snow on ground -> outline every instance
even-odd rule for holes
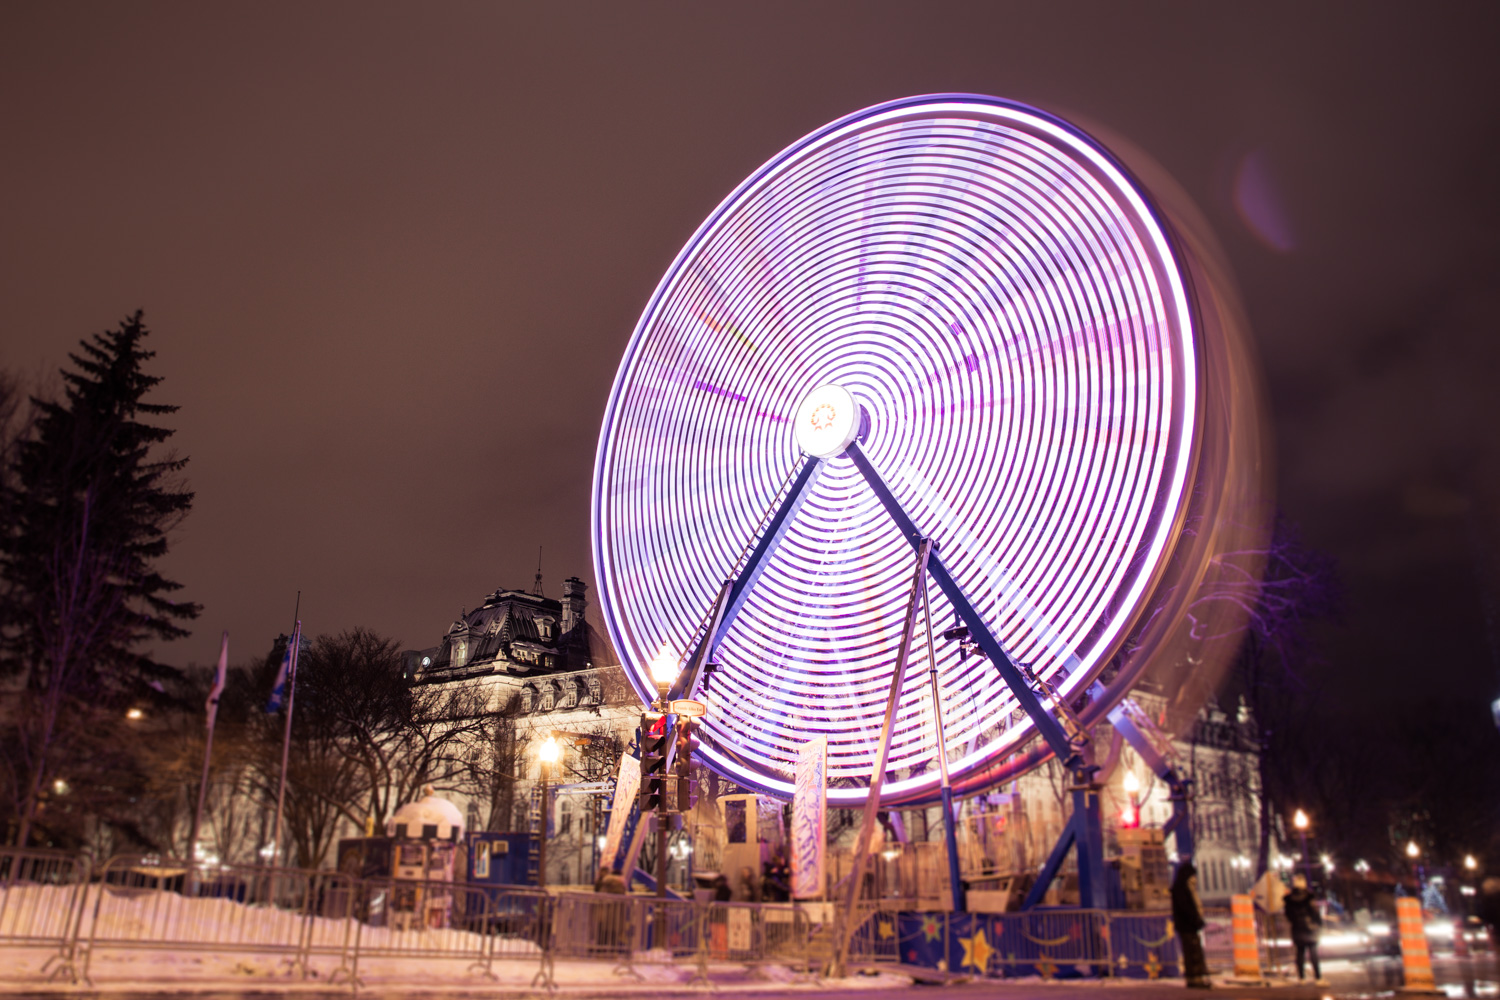
[[[356,971],[363,990],[402,985],[442,989],[529,989],[543,965],[539,948],[525,938],[452,929],[406,931],[365,925],[352,919],[317,917],[310,920],[295,911],[239,903],[225,898],[191,898],[172,892],[95,886],[87,887],[80,913],[77,888],[47,885],[0,886],[0,992],[33,992],[40,988],[69,990],[70,976],[57,977],[60,954],[76,923],[79,945],[72,965],[95,985],[112,989],[199,990],[209,985],[237,989],[326,990],[333,985],[347,985]],[[668,962],[662,954],[647,953],[628,966],[616,961],[556,960],[552,971],[557,986],[564,991],[649,995],[665,988],[687,988],[698,972],[693,959]],[[910,984],[911,978],[894,974],[816,981],[783,966],[714,962],[706,968],[715,985],[745,990],[818,989],[840,984],[867,990]],[[298,960],[306,955],[306,977]]]

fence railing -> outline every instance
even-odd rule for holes
[[[58,851],[0,848],[0,947],[27,947],[45,952],[41,970],[72,975],[72,958],[76,948],[77,924],[89,882],[90,868],[87,858]]]
[[[427,978],[446,965],[449,974],[487,979],[528,977],[535,962],[534,985],[552,986],[554,960],[606,963],[624,975],[647,963],[696,963],[699,980],[706,980],[710,963],[777,964],[816,974],[829,967],[835,956],[837,924],[831,904],[705,902],[572,891],[551,895],[534,888],[385,878],[356,878],[337,872],[245,866],[202,865],[140,856],[120,856],[94,869],[86,859],[59,852],[0,848],[0,951],[13,979],[49,978],[78,983],[153,978],[222,978],[254,973],[345,984],[394,983],[405,977]],[[897,900],[862,902],[851,923],[847,962],[852,965],[917,965],[979,975],[1174,975],[1178,947],[1167,914],[1048,909],[1000,914],[913,912]],[[1213,917],[1204,936],[1212,964],[1224,965]]]

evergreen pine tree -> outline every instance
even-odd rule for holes
[[[161,379],[142,370],[155,353],[141,347],[148,333],[139,310],[117,328],[81,342],[81,353],[69,355],[74,369],[63,369],[64,399],[57,401],[32,400],[37,414],[33,432],[16,450],[4,505],[9,516],[0,536],[0,565],[9,588],[3,631],[4,668],[22,676],[21,707],[8,743],[9,782],[18,821],[17,844],[25,846],[37,820],[38,804],[50,789],[65,734],[99,710],[114,708],[147,685],[161,691],[161,680],[174,672],[138,649],[145,640],[171,640],[188,634],[180,624],[197,616],[200,606],[171,598],[181,585],[162,576],[154,565],[168,549],[167,533],[187,514],[194,496],[178,480],[186,460],[156,452],[174,431],[144,421],[176,411],[177,407],[143,401]]]

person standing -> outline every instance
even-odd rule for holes
[[[1189,988],[1212,988],[1200,931],[1206,926],[1197,890],[1196,869],[1190,859],[1184,859],[1177,868],[1170,892],[1173,924],[1180,941],[1184,974]]]
[[[790,900],[791,869],[783,852],[778,848],[768,860],[762,879],[762,896],[767,902],[785,902]]]
[[[1296,963],[1299,981],[1305,979],[1305,962],[1310,958],[1316,986],[1327,985],[1321,976],[1319,958],[1317,949],[1319,929],[1323,921],[1304,875],[1298,874],[1293,877],[1293,888],[1284,898],[1283,905],[1296,951]]]
[[[1500,877],[1491,876],[1484,879],[1480,887],[1479,899],[1476,914],[1482,923],[1487,927],[1491,946],[1497,969],[1497,975],[1500,975]]]
[[[754,870],[748,865],[743,867],[740,874],[741,888],[741,893],[740,897],[743,901],[755,903],[761,902],[761,880]]]

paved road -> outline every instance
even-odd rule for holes
[[[557,1000],[616,998],[623,1000],[671,1000],[712,996],[716,1000],[772,1000],[779,997],[824,1000],[974,1000],[988,997],[1003,1000],[1188,1000],[1205,996],[1204,991],[1188,990],[1179,979],[1152,983],[1133,980],[1044,982],[1034,979],[873,988],[841,984],[824,987],[725,986],[714,992],[660,984],[622,984],[606,988],[558,990]],[[1394,998],[1399,988],[1398,966],[1394,961],[1377,959],[1368,961],[1333,961],[1324,965],[1329,987],[1288,985],[1260,988],[1220,986],[1207,995],[1216,1000],[1356,1000],[1360,998]],[[349,1000],[349,992],[297,986],[284,990],[226,990],[187,985],[164,992],[87,991],[73,988],[22,993],[0,990],[2,1000],[58,1000],[59,996],[116,1000]],[[1440,958],[1433,963],[1436,977],[1447,998],[1500,998],[1500,971],[1490,957],[1471,960]],[[525,997],[547,997],[541,992],[465,988],[425,990],[375,988],[360,992],[360,1000],[496,1000]]]

